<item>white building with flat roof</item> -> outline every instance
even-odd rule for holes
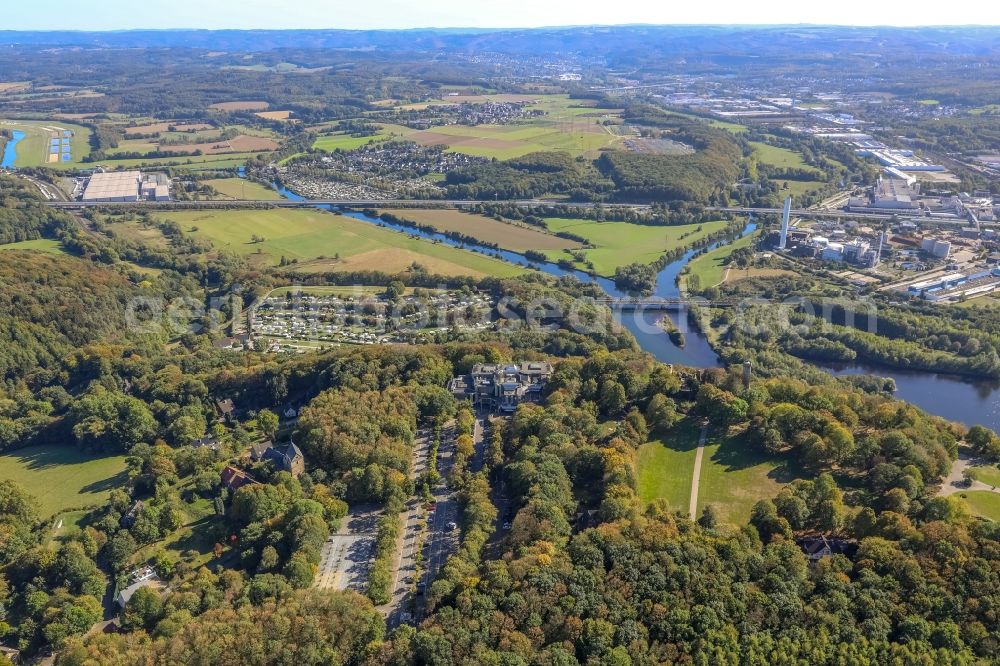
[[[94,173],[90,178],[84,191],[82,200],[86,202],[133,202],[139,200],[142,175],[140,171],[125,171],[117,172]]]

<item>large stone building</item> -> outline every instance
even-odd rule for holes
[[[290,441],[287,445],[278,447],[270,442],[264,442],[251,448],[250,457],[254,462],[271,461],[277,469],[289,472],[296,477],[304,473],[305,469],[304,455],[294,442]]]
[[[479,364],[475,365],[470,374],[454,378],[450,385],[451,392],[459,399],[468,399],[477,407],[491,411],[509,413],[514,411],[521,402],[539,400],[553,370],[551,364],[544,362],[528,362],[515,365]]]

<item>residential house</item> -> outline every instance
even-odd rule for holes
[[[276,447],[272,442],[264,442],[251,447],[250,456],[254,462],[267,461],[271,462],[277,469],[288,472],[297,477],[305,472],[305,462],[304,455],[296,444],[291,439],[287,445]]]
[[[242,470],[232,466],[227,466],[221,474],[221,482],[226,488],[233,492],[244,486],[256,483],[257,482]]]
[[[129,578],[130,583],[125,589],[121,590],[116,598],[118,605],[123,609],[138,590],[144,588],[149,588],[160,594],[166,589],[166,585],[151,567],[145,567],[132,573]]]
[[[144,503],[140,500],[136,500],[127,513],[121,517],[120,522],[121,527],[128,529],[134,526],[144,507]]]
[[[191,445],[192,447],[197,449],[202,448],[206,448],[218,453],[220,449],[220,443],[211,435],[206,435],[206,436],[194,441]]]
[[[830,537],[823,535],[815,535],[797,539],[796,542],[809,560],[814,562],[837,554],[842,554],[848,557],[852,557],[858,548],[857,542],[853,540]]]
[[[232,399],[226,399],[222,400],[218,400],[214,403],[221,420],[230,424],[234,422],[236,417],[236,408]]]

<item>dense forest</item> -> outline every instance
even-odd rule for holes
[[[399,274],[374,266],[339,272],[331,262],[305,274],[295,259],[273,268],[147,209],[55,211],[28,180],[0,173],[0,245],[46,238],[45,249],[0,251],[0,454],[25,479],[55,472],[64,458],[111,469],[54,513],[51,496],[64,490],[0,477],[0,643],[20,660],[65,666],[234,665],[623,666],[739,664],[919,665],[995,663],[1000,652],[1000,527],[962,495],[939,492],[971,457],[989,474],[1000,464],[1000,436],[985,428],[948,422],[892,397],[892,380],[832,376],[805,361],[864,363],[1000,379],[1000,309],[933,305],[802,273],[686,287],[714,303],[692,314],[728,367],[697,369],[657,362],[617,320],[599,285],[532,272],[515,278],[438,275],[416,262]],[[225,136],[264,129],[283,140],[278,152],[248,161],[247,173],[269,183],[281,164],[315,176],[346,163],[345,183],[373,177],[434,179],[430,196],[481,200],[472,212],[543,228],[553,216],[665,226],[719,220],[710,206],[776,204],[789,186],[803,184],[797,206],[873,181],[879,171],[852,148],[782,128],[713,122],[666,108],[671,93],[733,99],[732,80],[749,90],[796,90],[814,82],[887,108],[932,92],[944,103],[982,103],[982,115],[892,116],[872,134],[959,156],[996,147],[996,29],[740,28],[628,26],[539,30],[48,33],[3,33],[5,78],[0,103],[3,118],[77,117],[93,131],[90,162],[105,161],[126,137],[122,118],[206,123]],[[499,161],[389,140],[377,147],[324,153],[314,143],[319,136],[366,140],[397,121],[417,131],[442,112],[419,104],[446,96],[555,92],[593,103],[603,134],[672,141],[669,153],[595,149],[579,157],[554,149]],[[485,328],[430,328],[419,344],[345,344],[328,349],[230,348],[254,301],[290,288],[362,285],[393,300],[447,289],[493,302]],[[478,366],[543,362],[553,366],[546,383],[509,414],[484,417],[450,382]],[[702,487],[728,485],[743,504],[738,513],[693,493],[698,513],[671,497],[677,478],[651,491],[642,478],[705,456]],[[330,545],[353,529],[362,531],[363,581],[351,591],[328,587]],[[650,264],[617,261],[616,286],[649,294],[660,267],[694,247],[685,244]],[[292,112],[288,122],[210,105],[251,100]],[[208,170],[182,176],[188,191],[212,192],[208,180],[234,173]],[[360,173],[348,161],[381,148],[397,156]],[[766,147],[792,151],[794,167],[765,163]],[[731,220],[696,246],[738,234],[746,221]],[[399,543],[413,545],[413,571],[396,568]],[[436,529],[450,547],[424,550],[414,544]],[[723,307],[750,298],[789,303],[788,307]],[[726,260],[733,266],[750,265],[754,250],[744,246]],[[34,169],[28,176],[73,187],[53,170]],[[190,140],[186,135],[165,138],[150,159]],[[750,467],[762,474],[759,485],[738,487]],[[400,585],[411,595],[386,619]],[[552,203],[522,206],[497,201],[540,198]],[[650,448],[677,456],[649,463]],[[151,570],[156,584],[131,587]],[[649,207],[607,207],[627,200]]]

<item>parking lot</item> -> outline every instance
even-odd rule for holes
[[[363,592],[367,583],[367,578],[374,554],[374,542],[379,511],[373,507],[356,507],[346,516],[339,531],[328,539],[324,547],[314,586],[324,589],[342,590],[349,589]]]

